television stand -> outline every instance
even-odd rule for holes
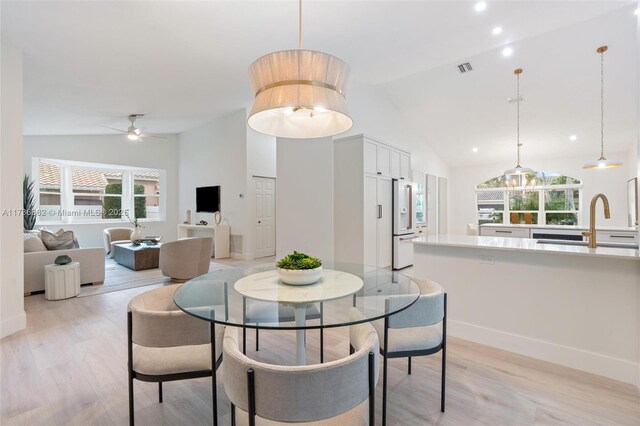
[[[229,225],[217,225],[179,224],[177,233],[178,239],[192,237],[201,236],[205,233],[213,237],[213,258],[230,258],[230,229]]]

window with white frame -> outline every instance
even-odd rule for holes
[[[165,220],[162,190],[166,174],[164,170],[143,168],[137,168],[115,165],[38,158],[34,158],[34,179],[39,193],[38,223],[63,222],[61,223],[115,222],[125,220]]]
[[[568,226],[579,225],[581,207],[582,185],[580,180],[568,176],[545,172],[536,172],[525,175],[513,176],[507,179],[503,175],[490,179],[476,186],[478,224],[494,223],[505,224],[564,225]]]

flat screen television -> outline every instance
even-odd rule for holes
[[[214,213],[220,211],[220,186],[210,186],[206,187],[200,187],[196,188],[196,212],[203,212]]]

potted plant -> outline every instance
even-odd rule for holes
[[[322,273],[322,261],[318,258],[299,252],[295,251],[293,253],[286,256],[277,262],[278,274],[281,281],[287,284],[296,285],[304,285],[316,283],[320,278]]]
[[[36,206],[36,200],[34,192],[34,181],[31,181],[29,176],[25,174],[23,180],[23,206],[24,212],[23,219],[23,223],[25,234],[34,229],[37,217]]]

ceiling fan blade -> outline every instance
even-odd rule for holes
[[[166,139],[166,137],[157,135],[150,134],[144,133],[139,137],[146,138],[151,138]]]
[[[103,126],[101,127],[105,128],[118,131],[124,133],[128,133],[128,131],[127,130],[123,130],[107,126]]]

